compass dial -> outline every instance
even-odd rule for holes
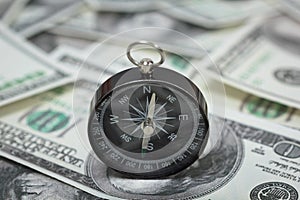
[[[92,147],[97,156],[110,167],[118,171],[138,176],[155,177],[170,175],[182,170],[190,165],[198,158],[199,152],[205,145],[208,127],[208,123],[204,112],[195,99],[183,90],[174,85],[151,80],[121,85],[115,89],[99,101],[91,115],[91,119],[89,125],[89,139]]]

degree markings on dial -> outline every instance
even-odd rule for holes
[[[187,153],[192,154],[189,150],[186,150]]]
[[[106,151],[106,153],[110,153],[112,150],[113,149],[108,149],[110,150]]]
[[[173,160],[176,165],[177,163],[178,162],[174,159],[171,159]]]
[[[125,160],[125,158],[123,158],[120,164],[124,164],[123,163]]]

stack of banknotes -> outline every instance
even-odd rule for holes
[[[50,199],[57,200],[86,199],[153,199],[256,200],[298,200],[300,196],[300,2],[295,0],[29,0],[0,0],[0,175],[0,199],[8,200],[21,199]],[[123,55],[108,68],[105,59],[122,50],[125,55],[127,45],[132,41],[147,39],[147,35],[139,34],[125,34],[126,37],[111,37],[122,32],[146,28],[170,29],[185,35],[202,46],[202,51],[171,35],[158,34],[155,41],[168,51],[166,65],[184,75],[197,84],[200,89],[206,88],[213,99],[221,99],[221,105],[208,105],[215,108],[210,110],[211,119],[224,122],[217,144],[209,154],[191,166],[189,170],[170,177],[163,177],[159,179],[133,179],[117,174],[91,155],[84,138],[87,133],[85,127],[89,110],[90,96],[99,83],[99,75],[104,79],[132,65]],[[205,75],[205,85],[201,80]],[[92,51],[98,46],[99,51]],[[108,42],[98,45],[110,38]]]

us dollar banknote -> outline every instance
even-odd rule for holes
[[[225,197],[229,199],[254,199],[261,195],[278,199],[288,196],[292,200],[298,198],[300,152],[299,147],[300,143],[297,139],[299,132],[283,127],[261,122],[243,115],[237,114],[228,115],[229,120],[214,116],[210,118],[220,123],[225,121],[219,141],[213,150],[204,158],[198,161],[188,169],[172,177],[156,179],[132,179],[109,169],[101,162],[93,156],[86,138],[87,134],[87,129],[86,125],[90,98],[98,84],[83,80],[78,80],[74,90],[73,83],[4,107],[0,115],[0,155],[18,162],[102,198],[149,199],[183,199],[188,198],[221,199]],[[72,107],[72,102],[77,102],[76,107]],[[257,175],[249,178],[249,173]],[[238,187],[240,191],[237,195],[235,192]],[[240,188],[241,183],[244,187]]]
[[[100,11],[104,11],[121,12],[141,12],[149,10],[154,10],[159,8],[158,0],[87,0],[91,7]]]
[[[24,8],[29,0],[2,0],[0,4],[0,12],[1,22],[8,25],[12,23],[16,18],[17,17],[19,12]]]
[[[100,200],[100,199],[81,190],[66,184],[62,182],[42,174],[36,171],[24,166],[18,164],[2,157],[0,157],[0,184],[1,182],[0,191],[0,198],[4,200],[14,200],[29,199],[40,200],[44,199],[67,200],[72,200],[76,199],[81,200]]]
[[[36,0],[30,0],[23,9],[18,12],[15,12],[15,16],[14,20],[11,20],[10,27],[15,31],[21,34],[22,36],[27,37],[31,36],[41,31],[51,27],[55,25],[55,23],[61,22],[65,20],[80,9],[83,4],[80,0],[70,0],[58,1]]]
[[[232,111],[242,113],[246,115],[253,116],[261,120],[265,120],[274,123],[300,130],[300,110],[298,109],[263,98],[257,96],[240,90],[228,85],[224,85],[225,93],[225,111],[231,112]],[[202,91],[205,93],[212,92],[215,98],[224,98],[224,93],[220,92],[217,88],[220,87],[213,78],[206,77],[206,82],[208,86],[208,91]],[[204,88],[204,83],[193,69],[189,76],[191,80],[201,88]]]
[[[79,126],[86,121],[83,117],[88,111],[88,100],[83,96],[87,96],[94,89],[94,85],[87,81],[79,81],[77,84],[79,90],[78,92],[81,96],[80,100],[84,100],[79,104],[82,106],[75,109],[78,115],[74,116],[72,105],[73,93],[73,84],[69,84],[12,104],[1,108],[1,119],[0,126],[5,130],[1,136],[1,151],[0,155],[39,171],[85,191],[101,197],[106,197],[96,185],[90,177],[85,173],[85,163],[90,153],[86,146],[81,142],[85,132],[81,135],[77,130],[77,126]],[[12,123],[8,123],[10,117]]]
[[[295,0],[279,0],[279,1],[281,5],[280,7],[277,7],[287,15],[294,19],[294,20],[298,20],[296,21],[300,22],[300,5],[299,1]]]
[[[187,23],[175,19],[161,12],[150,11],[137,13],[124,13],[102,12],[97,12],[88,10],[86,11],[80,12],[73,18],[54,29],[58,33],[71,36],[73,35],[80,36],[86,39],[103,40],[113,35],[133,29],[140,29],[134,34],[123,34],[122,37],[114,38],[114,43],[125,45],[133,41],[140,40],[147,38],[152,41],[157,43],[163,48],[172,52],[188,56],[201,57],[208,51],[210,52],[222,44],[239,29],[239,27],[228,29],[212,31]],[[182,37],[167,30],[171,30],[180,32],[184,34],[188,37],[191,37],[204,47],[204,50],[195,43],[187,42],[186,37]],[[150,31],[149,27],[153,27]]]
[[[258,96],[300,109],[300,70],[299,65],[300,61],[299,56],[300,51],[299,47],[300,41],[299,33],[300,29],[300,24],[284,16],[275,16],[248,26],[240,36],[222,49],[214,54],[213,58],[216,64],[220,68],[220,72],[215,71],[212,67],[207,67],[208,72],[218,77],[222,76],[225,83]]]
[[[300,182],[299,170],[300,154],[298,137],[299,132],[270,124],[260,122],[246,116],[234,115],[229,117],[247,120],[248,124],[235,120],[225,120],[225,125],[218,143],[208,156],[198,161],[188,169],[172,177],[156,179],[131,179],[108,168],[101,162],[92,156],[80,139],[82,136],[77,132],[72,119],[72,108],[70,100],[73,95],[73,85],[69,85],[5,107],[0,117],[1,143],[0,154],[62,181],[103,198],[111,198],[116,197],[128,199],[182,199],[189,198],[222,199],[225,195],[226,199],[258,199],[260,194],[275,199],[286,197],[293,200],[298,198]],[[82,100],[89,94],[86,88],[90,87],[88,82],[83,81],[80,86],[83,90],[77,93],[82,94]],[[82,108],[77,107],[79,113],[87,112],[85,108],[88,102],[82,102]],[[217,117],[212,117],[218,121],[224,121],[224,119]],[[78,119],[77,123],[83,123],[84,119]],[[249,178],[249,173],[256,175]],[[85,134],[83,128],[80,134]],[[239,193],[234,193],[239,188]]]
[[[184,1],[160,1],[164,8],[161,11],[177,19],[203,27],[207,28],[214,29],[229,27],[238,25],[246,21],[249,17],[253,17],[256,15],[261,14],[265,12],[270,11],[270,6],[263,1],[256,0],[252,1],[246,1],[242,0],[234,1],[210,0],[205,0],[201,1],[195,0],[188,0]]]
[[[45,90],[70,82],[72,79],[71,75],[62,70],[57,64],[49,59],[42,53],[29,44],[24,40],[21,39],[11,32],[4,26],[0,24],[0,41],[1,63],[2,65],[0,79],[0,106],[13,102]]]
[[[48,29],[48,30],[40,32],[32,36],[27,38],[27,40],[31,42],[31,43],[47,53],[51,53],[54,49],[62,45],[67,45],[71,46],[75,48],[82,49],[86,48],[95,41],[91,39],[87,38],[77,37],[76,34],[71,35],[73,36],[67,35],[66,35],[56,32],[53,31],[53,29]]]
[[[267,131],[250,125],[230,120],[226,120],[219,142],[211,152],[207,156],[193,164],[190,168],[172,177],[160,178],[156,180],[150,179],[134,179],[122,174],[115,172],[96,160],[91,158],[89,168],[89,172],[96,182],[106,193],[126,199],[210,199],[249,199],[253,200],[264,199],[268,199],[277,200],[282,199],[297,200],[299,196],[300,181],[299,170],[300,153],[299,148],[299,141],[292,139],[298,137],[299,132],[284,134]],[[264,124],[257,122],[262,127],[266,127],[271,124]],[[223,120],[215,116],[215,120]]]

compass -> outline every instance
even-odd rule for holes
[[[165,55],[163,50],[152,42],[141,41],[130,44],[127,50],[127,56],[132,63],[137,66],[123,71],[111,77],[102,84],[97,90],[91,104],[91,109],[88,130],[88,135],[91,146],[96,156],[109,167],[119,172],[134,176],[148,178],[155,178],[163,176],[168,176],[179,172],[188,167],[198,159],[207,143],[208,135],[207,104],[199,89],[186,77],[172,70],[161,67],[158,67],[165,61]],[[152,47],[160,53],[162,59],[155,64],[150,58],[145,58],[138,62],[131,55],[132,49],[138,45],[147,45]]]

